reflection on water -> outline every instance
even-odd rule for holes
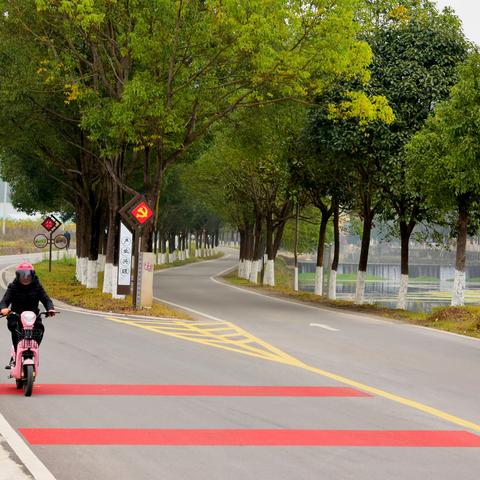
[[[412,311],[427,312],[431,312],[434,307],[446,306],[450,305],[453,282],[450,276],[447,280],[446,275],[442,275],[443,278],[429,282],[427,281],[416,281],[415,278],[410,279],[407,297],[407,309]],[[365,288],[365,299],[366,303],[373,303],[392,308],[396,308],[398,292],[399,292],[399,281],[386,279],[381,281],[367,281]],[[337,298],[352,301],[354,300],[356,286],[355,281],[344,281],[338,280],[336,289]],[[466,281],[465,303],[467,305],[480,304],[480,283],[476,281]],[[314,292],[314,282],[310,281],[299,281],[299,289],[303,291]],[[326,279],[324,288],[327,292],[327,283],[328,279]],[[434,273],[431,269],[429,273]],[[425,274],[423,278],[428,277]]]

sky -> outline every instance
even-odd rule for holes
[[[462,20],[464,32],[467,38],[475,42],[480,46],[480,0],[437,0],[437,4],[440,10],[447,6],[449,6],[453,8],[458,17]]]

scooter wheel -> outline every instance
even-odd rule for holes
[[[25,368],[25,377],[23,385],[24,395],[27,397],[31,396],[33,388],[34,378],[34,369],[33,365],[27,365],[23,368]]]
[[[23,381],[21,380],[16,380],[16,389],[22,389],[23,385]]]

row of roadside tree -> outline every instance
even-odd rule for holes
[[[364,221],[356,300],[362,304],[371,230],[375,218],[395,220],[402,242],[402,281],[399,307],[404,308],[408,277],[408,241],[415,226],[422,222],[440,222],[458,210],[458,247],[455,303],[462,303],[462,246],[477,204],[475,184],[476,153],[474,111],[478,55],[464,37],[458,20],[449,10],[439,13],[433,2],[425,0],[313,0],[257,0],[246,2],[211,0],[96,0],[0,0],[0,139],[2,176],[11,183],[14,203],[25,211],[60,211],[75,217],[79,277],[90,286],[95,286],[99,253],[106,256],[105,291],[115,291],[119,216],[118,211],[131,197],[142,193],[154,210],[154,221],[145,226],[141,250],[164,252],[176,237],[188,245],[194,234],[205,242],[217,243],[220,222],[226,222],[240,231],[241,274],[257,282],[260,256],[266,251],[268,259],[263,280],[270,285],[274,282],[273,264],[288,220],[314,208],[320,212],[316,292],[321,293],[326,225],[333,218],[335,237],[334,273],[339,260],[338,219],[341,211],[356,212]],[[471,114],[461,115],[457,109],[471,107]]]
[[[278,250],[286,223],[295,217],[298,206],[301,215],[315,207],[319,224],[315,293],[322,295],[325,238],[328,221],[333,222],[334,250],[328,296],[335,298],[336,271],[339,259],[339,219],[342,212],[360,217],[362,221],[360,258],[358,268],[355,303],[363,303],[371,233],[375,220],[391,226],[391,235],[401,240],[401,276],[397,308],[405,309],[409,274],[409,243],[415,227],[447,227],[456,240],[457,250],[452,305],[462,305],[464,301],[465,277],[465,254],[467,235],[478,233],[477,211],[480,194],[478,177],[480,173],[478,123],[479,76],[480,58],[476,49],[464,37],[459,20],[449,9],[439,13],[433,3],[426,1],[406,2],[374,2],[358,35],[370,46],[373,55],[368,82],[361,82],[356,78],[336,83],[314,97],[314,105],[268,105],[254,112],[239,111],[216,130],[206,151],[191,168],[191,175],[195,174],[200,196],[208,206],[239,229],[241,236],[239,275],[257,283],[260,261],[265,250],[269,258],[262,276],[264,284],[273,285],[273,261]],[[364,103],[361,94],[370,100]]]

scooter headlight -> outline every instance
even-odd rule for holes
[[[21,321],[23,325],[29,327],[33,326],[35,322],[37,317],[35,313],[30,311],[26,311],[21,314]]]

